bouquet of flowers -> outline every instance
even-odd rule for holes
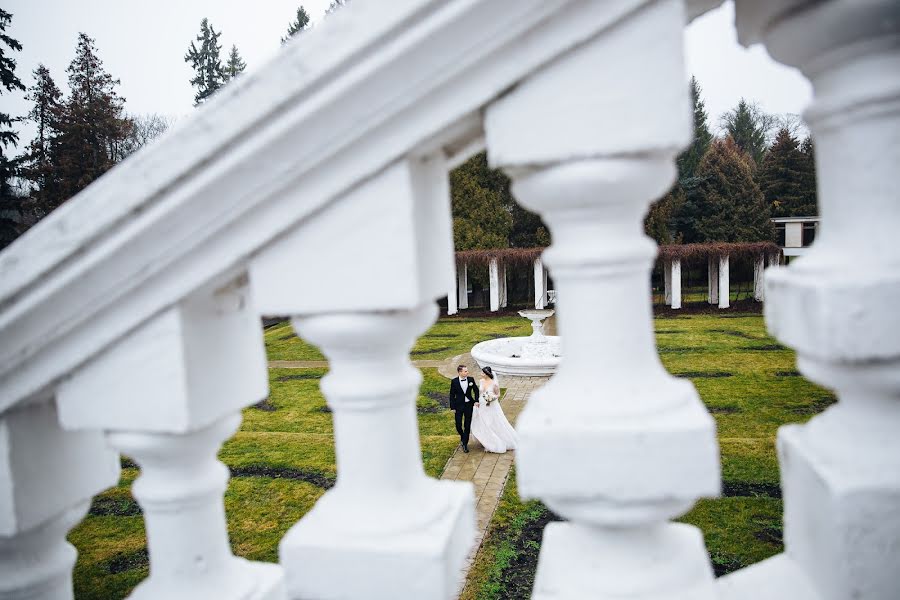
[[[493,402],[498,400],[498,396],[496,396],[492,390],[488,390],[484,392],[482,399],[485,401],[485,405],[488,406]]]

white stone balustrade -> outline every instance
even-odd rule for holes
[[[106,431],[109,445],[135,460],[142,470],[131,489],[145,516],[151,573],[129,597],[135,600],[163,598],[174,599],[219,598],[225,600],[284,600],[283,570],[277,565],[251,562],[232,555],[229,545],[223,499],[229,476],[228,469],[216,458],[221,444],[238,428],[240,410],[267,397],[267,370],[258,314],[250,298],[244,275],[209,285],[152,320],[87,363],[58,388],[59,422],[69,430]]]
[[[16,407],[0,416],[0,599],[72,600],[73,596],[71,573],[76,560],[76,549],[66,541],[69,529],[82,519],[87,512],[91,497],[117,482],[119,474],[118,456],[108,448],[99,432],[74,433],[60,430],[55,405],[49,401]]]
[[[546,527],[532,598],[714,598],[713,575],[699,530],[667,521],[686,512],[699,497],[718,495],[720,487],[715,425],[691,384],[667,374],[655,351],[648,279],[656,247],[643,233],[642,219],[650,203],[665,192],[675,179],[674,157],[690,138],[688,95],[682,66],[683,5],[676,1],[650,2],[578,49],[529,78],[487,109],[485,125],[490,162],[511,174],[515,198],[541,215],[552,231],[554,243],[543,255],[561,292],[558,327],[565,344],[565,359],[554,379],[534,394],[518,420],[517,476],[521,496],[540,499],[569,522]]]
[[[806,377],[836,391],[840,402],[803,425],[782,426],[778,438],[784,505],[784,554],[721,580],[724,598],[795,598],[880,600],[897,597],[900,586],[900,435],[900,262],[897,231],[900,226],[900,186],[895,173],[900,160],[900,5],[891,0],[798,2],[790,1],[737,1],[738,30],[744,44],[763,41],[773,58],[799,68],[813,82],[814,100],[805,115],[815,141],[821,230],[809,252],[786,267],[766,270],[766,321],[774,336],[797,351],[797,366]]]

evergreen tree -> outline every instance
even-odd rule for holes
[[[53,166],[59,181],[58,195],[50,200],[49,210],[75,194],[112,167],[130,128],[130,124],[123,112],[124,99],[117,95],[116,87],[121,83],[105,71],[92,38],[80,32],[75,57],[67,69],[70,95],[59,111],[58,127],[59,133],[51,145]]]
[[[652,204],[644,220],[645,233],[660,245],[678,243],[682,242],[682,234],[677,232],[674,220],[684,204],[685,198],[684,192],[680,185],[676,185],[668,194],[658,201]]]
[[[513,226],[513,220],[509,210],[502,200],[502,193],[490,185],[485,185],[485,171],[490,177],[490,170],[486,169],[486,161],[483,153],[473,157],[450,173],[451,200],[454,234],[454,245],[457,250],[497,248],[508,247],[510,234]]]
[[[767,152],[760,174],[760,186],[773,215],[780,217],[797,215],[797,210],[803,205],[802,178],[802,173],[804,157],[799,148],[798,142],[785,127],[780,129],[774,142]]]
[[[12,180],[17,174],[17,162],[7,154],[7,148],[18,144],[18,134],[11,128],[15,119],[7,113],[0,112],[0,248],[5,247],[20,234],[22,218],[22,198],[13,190]],[[24,91],[25,87],[15,73],[16,60],[7,55],[7,48],[11,51],[21,51],[22,47],[20,43],[5,32],[13,16],[0,8],[0,71],[0,94],[16,90]]]
[[[708,149],[713,137],[709,129],[707,121],[708,116],[704,102],[701,98],[702,89],[694,76],[690,81],[691,93],[693,100],[693,140],[691,144],[678,158],[677,162],[679,173],[679,179],[694,176],[696,169]]]
[[[35,138],[31,141],[26,151],[22,168],[22,176],[35,187],[30,194],[43,215],[54,204],[54,199],[59,197],[58,180],[57,174],[53,166],[53,158],[54,146],[58,140],[60,119],[62,112],[62,94],[45,65],[39,64],[33,73],[34,83],[28,90],[26,98],[34,104],[27,117],[36,125]]]
[[[722,118],[722,126],[726,133],[742,151],[746,153],[753,160],[753,166],[758,166],[762,164],[767,147],[767,135],[776,120],[773,116],[765,113],[754,104],[750,104],[742,98],[736,108],[726,113]]]
[[[350,0],[331,0],[329,7],[326,10],[325,15],[326,17],[332,14],[337,10],[348,4]]]
[[[762,193],[753,176],[752,159],[730,138],[714,141],[698,167],[697,174],[703,199],[696,225],[699,242],[744,242],[769,241],[774,239],[774,228],[770,220],[770,212]]]
[[[810,136],[807,136],[801,144],[800,149],[802,157],[800,164],[800,179],[801,203],[796,209],[794,216],[809,216],[818,215],[816,170],[815,163],[814,145]]]
[[[217,42],[222,32],[215,32],[213,27],[205,17],[201,22],[201,30],[195,41],[200,43],[199,49],[193,40],[184,58],[185,62],[189,62],[194,70],[195,74],[191,81],[191,85],[197,89],[194,99],[196,106],[202,103],[224,85],[227,79],[220,57],[221,45]]]
[[[231,80],[244,71],[247,65],[240,56],[236,45],[232,45],[227,63],[224,68],[224,74],[226,82]]]
[[[288,30],[286,36],[281,38],[281,43],[284,44],[290,39],[298,33],[310,28],[310,18],[304,7],[301,5],[297,10],[296,17],[294,21],[289,24]]]

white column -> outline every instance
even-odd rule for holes
[[[684,17],[681,2],[652,2],[526,80],[488,108],[484,125],[491,164],[505,168],[513,179],[512,193],[524,206],[540,214],[551,230],[554,244],[543,254],[560,292],[559,332],[567,345],[562,367],[523,410],[517,425],[521,442],[516,451],[518,488],[523,499],[538,498],[568,522],[550,524],[545,530],[532,598],[538,600],[636,598],[714,598],[713,575],[699,529],[668,521],[689,510],[698,497],[718,495],[720,482],[715,425],[690,382],[673,377],[664,370],[655,349],[649,276],[657,249],[641,228],[648,205],[668,190],[676,177],[674,157],[690,138],[689,102],[681,57]]]
[[[267,368],[259,321],[244,274],[212,283],[151,320],[85,364],[59,387],[59,419],[64,428],[72,430],[105,430],[109,446],[135,459],[142,471],[131,490],[144,512],[151,571],[130,596],[132,600],[218,598],[224,600],[285,600],[284,571],[276,564],[252,562],[232,555],[227,532],[223,495],[229,479],[228,469],[216,458],[222,442],[234,433],[240,421],[240,410],[267,397]]]
[[[495,312],[499,310],[500,304],[500,297],[499,270],[498,259],[492,258],[489,263],[489,308],[491,312]]]
[[[468,309],[468,294],[467,287],[468,289],[467,276],[467,264],[465,263],[458,264],[457,276],[458,308],[461,310]]]
[[[447,315],[453,315],[458,313],[458,293],[457,289],[458,275],[458,266],[456,266],[448,288],[447,301],[448,306],[447,311]]]
[[[464,537],[471,540],[473,512],[470,484],[438,481],[426,476],[422,465],[415,403],[422,376],[410,363],[408,353],[415,339],[433,323],[437,312],[432,303],[413,310],[295,317],[293,323],[299,334],[320,347],[329,360],[330,371],[320,384],[333,413],[338,474],[337,484],[318,501],[314,509],[289,530],[280,544],[280,559],[288,568],[288,587],[291,598],[397,598],[400,589],[404,598],[444,600],[454,593],[458,575],[451,566],[460,564],[469,548],[452,542]]]
[[[839,402],[802,425],[783,426],[777,434],[784,503],[784,555],[721,582],[732,597],[773,597],[757,592],[769,581],[782,590],[806,581],[820,600],[896,598],[900,584],[900,356],[900,244],[896,241],[900,225],[900,180],[896,177],[900,156],[900,23],[896,1],[821,2],[792,5],[738,0],[737,15],[743,44],[762,40],[774,59],[797,67],[813,81],[814,101],[804,115],[815,140],[821,229],[814,245],[784,268],[767,269],[765,314],[770,333],[797,352],[797,367],[808,379],[836,391]]]
[[[718,260],[718,283],[717,287],[718,295],[718,308],[722,309],[730,307],[730,296],[729,267],[729,255],[721,255]]]
[[[87,514],[91,497],[116,483],[119,475],[119,460],[117,455],[105,445],[102,434],[95,432],[76,433],[63,431],[59,426],[55,406],[49,400],[40,403],[14,407],[0,416],[0,598],[16,598],[56,600],[71,600],[73,596],[71,574],[78,553],[66,539],[69,530]]]
[[[681,276],[681,264],[680,259],[675,258],[670,263],[671,275],[670,273],[672,299],[671,300],[671,308],[676,309],[682,309]]]
[[[535,309],[544,309],[546,305],[546,279],[542,259],[539,257],[534,260],[533,266],[534,282],[534,305]]]
[[[508,305],[507,284],[507,267],[506,262],[498,261],[499,302],[500,308],[504,308]]]
[[[758,256],[754,258],[754,280],[753,287],[755,300],[761,302],[765,300],[764,275],[766,259],[765,254]]]
[[[707,300],[709,304],[718,304],[719,300],[719,257],[708,257],[708,295]]]
[[[664,304],[669,307],[672,303],[672,295],[671,272],[671,261],[667,260],[663,260],[662,265],[664,284]]]

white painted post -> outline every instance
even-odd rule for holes
[[[689,98],[683,77],[682,47],[684,15],[682,2],[651,1],[518,85],[486,109],[485,128],[490,164],[505,168],[513,179],[512,191],[519,202],[541,215],[552,231],[553,244],[543,256],[566,303],[556,323],[567,346],[562,366],[549,384],[536,391],[517,422],[521,443],[516,452],[518,486],[522,499],[538,498],[568,522],[550,524],[545,530],[532,596],[536,600],[639,598],[714,598],[714,580],[700,530],[668,521],[689,510],[698,497],[718,495],[720,482],[715,425],[690,382],[667,374],[656,353],[652,321],[649,274],[657,249],[640,227],[648,205],[668,190],[676,177],[675,156],[690,140]]]
[[[708,257],[708,296],[707,300],[709,304],[718,304],[719,300],[719,257]]]
[[[295,317],[292,321],[299,335],[319,346],[328,358],[330,370],[320,385],[333,414],[338,470],[338,483],[317,502],[316,507],[289,530],[280,544],[280,558],[289,568],[288,583],[291,598],[394,598],[399,585],[404,597],[431,600],[446,600],[455,589],[458,574],[447,566],[461,563],[469,549],[452,543],[464,535],[470,539],[473,514],[471,485],[458,482],[435,481],[425,475],[421,459],[415,401],[423,375],[410,363],[409,352],[416,338],[433,323],[437,312],[433,303],[405,311],[335,314]]]
[[[813,83],[814,101],[804,114],[815,141],[822,234],[803,256],[786,267],[766,270],[765,316],[771,334],[797,352],[797,368],[809,379],[836,392],[839,402],[802,425],[786,425],[778,431],[778,447],[784,503],[784,554],[720,580],[724,598],[776,597],[795,598],[878,600],[897,597],[900,586],[900,374],[900,268],[900,244],[896,243],[900,222],[900,182],[896,174],[900,153],[900,76],[900,23],[896,1],[824,2],[795,5],[738,0],[736,7],[740,37],[745,46],[762,40],[772,58],[799,68]]]
[[[500,305],[499,272],[498,260],[495,258],[491,258],[489,264],[489,308],[491,312],[495,312],[499,310]]]
[[[499,289],[500,293],[499,304],[502,309],[508,306],[508,289],[507,266],[505,262],[501,262],[499,265]]]
[[[461,310],[468,309],[468,296],[467,267],[467,263],[458,264],[457,275],[458,308]]]
[[[435,480],[424,475],[415,405],[422,374],[410,364],[409,352],[415,340],[436,318],[435,300],[446,294],[446,282],[452,277],[453,255],[447,163],[441,153],[429,157],[400,160],[336,201],[335,212],[302,223],[254,259],[250,277],[262,313],[291,315],[297,333],[322,348],[331,369],[320,385],[333,414],[338,481],[283,538],[278,551],[285,570],[290,599],[395,599],[448,600],[457,590],[459,574],[475,537],[474,492],[470,483]],[[405,264],[404,285],[374,287],[359,295],[360,283],[384,264]],[[307,282],[329,274],[339,273],[328,296],[307,294]],[[328,261],[296,261],[296,256],[312,256],[340,237],[343,251],[332,255]],[[350,238],[342,237],[348,215],[368,225]]]
[[[131,335],[102,351],[61,385],[58,392],[59,418],[64,428],[72,430],[105,430],[110,446],[134,458],[142,470],[131,489],[144,514],[150,560],[150,574],[130,596],[132,600],[218,598],[225,600],[285,600],[284,573],[279,565],[247,561],[232,554],[228,537],[223,497],[230,476],[227,468],[216,458],[222,442],[234,433],[240,421],[240,410],[267,397],[267,370],[258,314],[248,292],[246,275],[229,280],[212,284],[147,322]]]
[[[756,257],[754,261],[754,281],[753,285],[754,293],[754,299],[759,302],[764,301],[765,297],[764,275],[766,259],[765,253]]]
[[[92,496],[117,483],[119,474],[119,456],[107,447],[100,432],[73,433],[60,430],[54,403],[47,401],[36,404],[20,405],[0,415],[0,598],[71,600],[73,596],[71,576],[77,553],[66,537],[69,531],[87,512]]]
[[[546,305],[546,279],[542,259],[539,257],[534,260],[533,266],[534,284],[534,305],[535,309],[544,309]]]
[[[729,256],[723,255],[718,258],[718,283],[717,287],[718,295],[718,308],[722,309],[730,307]]]
[[[671,281],[672,296],[671,307],[673,309],[682,309],[681,278],[681,266],[680,259],[675,258],[670,262],[671,273],[670,277]]]
[[[458,279],[458,265],[455,265],[454,272],[449,285],[447,297],[447,306],[448,304],[447,313],[449,315],[453,315],[458,313],[458,303],[457,305],[458,297],[457,285]]]
[[[672,303],[672,295],[671,270],[671,261],[667,260],[663,260],[662,265],[664,284],[664,304],[669,307]]]

